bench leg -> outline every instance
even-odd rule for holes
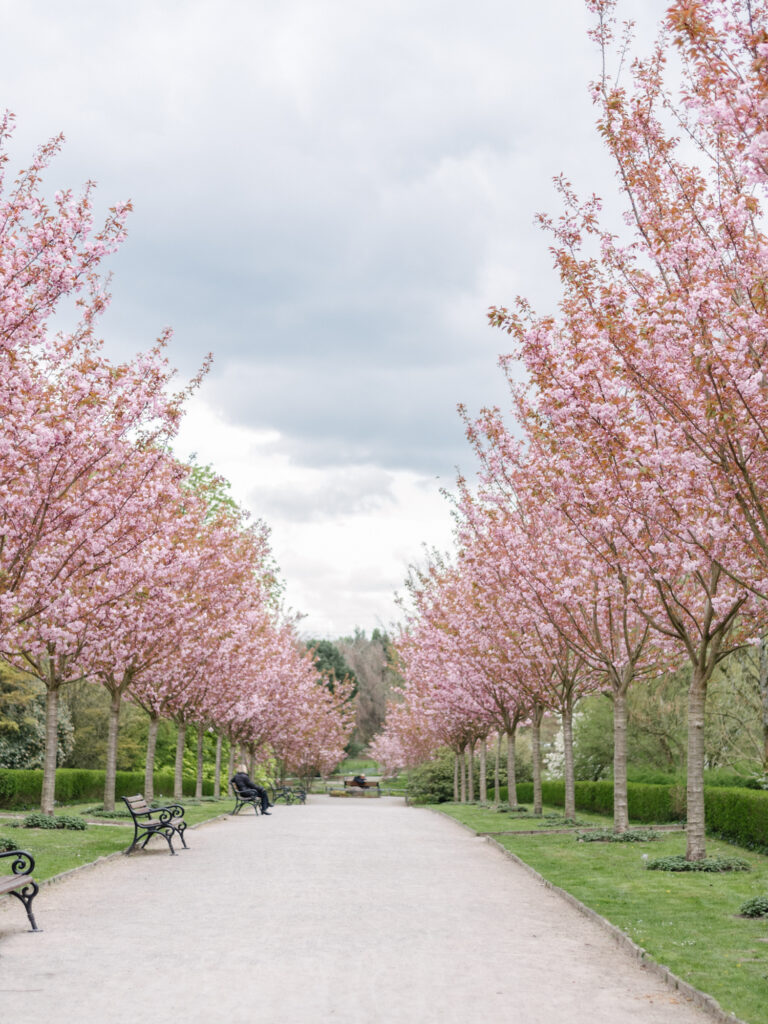
[[[184,849],[189,849],[187,845],[185,840],[184,833],[186,829],[186,824],[183,822],[181,826],[176,827],[176,831],[181,839]]]
[[[39,890],[38,884],[32,881],[27,885],[25,885],[23,889],[11,891],[10,895],[16,896],[24,906],[32,931],[36,932],[40,931],[37,925],[32,909],[32,902]]]

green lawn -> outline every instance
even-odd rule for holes
[[[722,874],[645,871],[642,854],[654,857],[685,853],[685,834],[671,832],[656,842],[638,844],[578,843],[572,834],[498,835],[494,838],[555,884],[568,891],[627,933],[655,959],[681,978],[715,997],[724,1009],[753,1024],[768,1024],[768,920],[737,917],[740,905],[752,896],[768,893],[768,857],[750,853],[723,842],[708,840],[708,855],[738,856],[751,862],[752,871]],[[500,831],[499,818],[511,829],[510,815],[500,815],[473,806],[446,804],[434,807],[481,832]],[[592,818],[605,826],[606,818],[579,814],[580,819]],[[514,822],[522,828],[526,821]]]
[[[129,846],[133,833],[133,827],[127,812],[123,824],[107,819],[91,818],[96,824],[89,824],[86,831],[14,828],[13,821],[23,821],[24,813],[12,817],[0,817],[0,837],[9,838],[21,848],[32,854],[36,863],[34,876],[38,881],[42,881],[67,870],[88,863],[108,854],[124,850]],[[190,826],[233,810],[233,800],[228,798],[217,801],[207,799],[199,803],[185,798],[185,819]],[[95,806],[91,803],[57,807],[57,814],[81,815]],[[164,840],[152,839],[148,849],[168,850]],[[182,845],[175,839],[174,845],[178,850]],[[188,841],[191,846],[195,838],[193,834]]]

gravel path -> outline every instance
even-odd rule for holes
[[[305,807],[277,807],[268,821],[245,814],[188,832],[190,849],[172,859],[156,839],[147,852],[109,861],[42,890],[34,905],[43,934],[28,933],[22,906],[9,898],[0,899],[0,1018],[4,1024],[121,1024],[142,1019],[177,1019],[189,1024],[453,1024],[503,1020],[523,1024],[703,1024],[712,1020],[648,974],[594,925],[484,842],[437,815],[405,807],[399,799],[359,800],[313,797]]]

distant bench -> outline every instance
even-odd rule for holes
[[[8,894],[12,895],[21,901],[25,908],[29,922],[33,931],[39,931],[32,910],[32,902],[39,890],[37,883],[32,879],[31,874],[34,869],[35,863],[31,854],[20,850],[0,852],[0,859],[7,858],[13,858],[11,865],[11,876],[0,875],[0,894]]]
[[[363,783],[354,781],[353,777],[343,779],[344,790],[358,790],[362,792],[368,790],[376,790],[376,795],[380,797],[380,786],[378,780],[367,780]]]
[[[184,848],[188,849],[184,836],[187,825],[184,819],[184,808],[177,803],[161,807],[150,807],[142,795],[122,798],[130,812],[134,825],[134,835],[132,843],[125,852],[130,854],[140,842],[140,849],[145,848],[149,840],[155,835],[162,835],[168,843],[171,854],[175,855],[172,840],[174,832],[180,837]]]

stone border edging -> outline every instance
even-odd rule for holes
[[[431,808],[423,808],[450,821],[496,848],[506,857],[522,868],[545,887],[563,899],[584,916],[593,921],[613,938],[615,942],[671,988],[679,992],[710,1015],[719,1024],[748,1024],[734,1015],[724,1010],[714,997],[694,987],[651,958],[645,949],[634,942],[629,935],[564,889],[551,882],[518,856],[507,849],[490,835],[477,833],[471,826]]]

